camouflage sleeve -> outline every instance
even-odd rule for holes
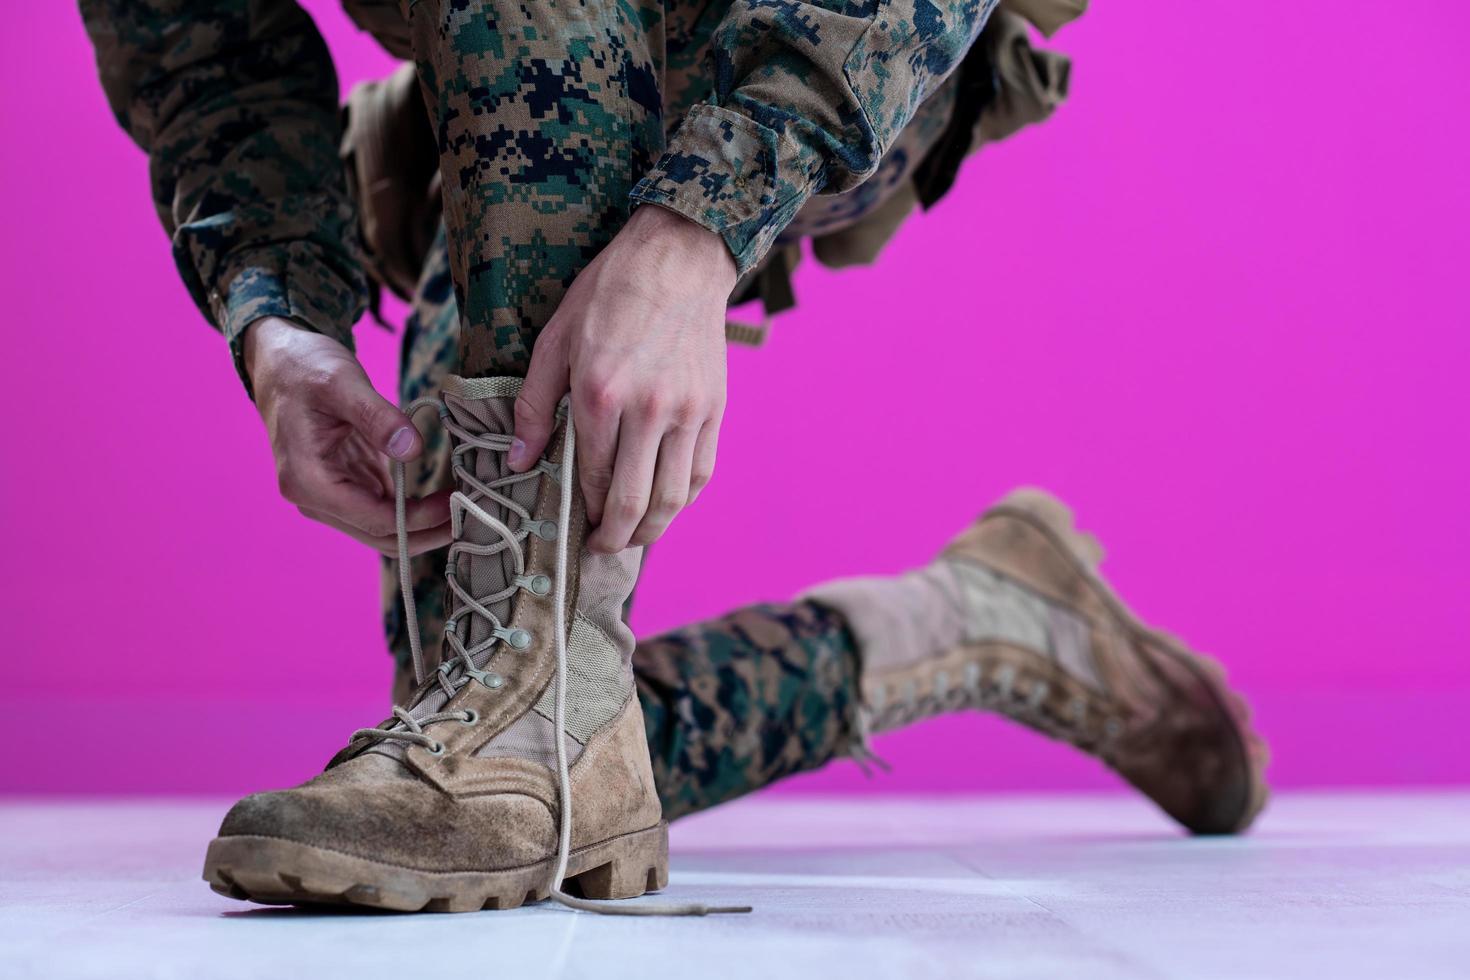
[[[633,201],[666,206],[724,236],[742,273],[755,266],[811,194],[851,190],[876,170],[883,156],[925,97],[958,65],[983,26],[997,0],[735,0],[713,38],[714,92],[711,101],[694,108],[670,139],[666,152],[631,194]]]
[[[351,327],[363,312],[368,294],[358,242],[356,218],[337,153],[340,131],[337,78],[326,46],[308,15],[292,0],[81,0],[81,9],[111,108],[124,129],[149,155],[153,198],[183,279],[199,309],[229,340],[237,368],[248,389],[240,347],[245,326],[267,315],[286,317],[351,345]]]

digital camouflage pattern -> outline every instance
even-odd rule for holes
[[[229,340],[241,378],[246,382],[240,342],[245,326],[264,315],[291,318],[351,346],[351,328],[365,310],[368,286],[359,249],[356,214],[337,155],[340,135],[338,78],[325,45],[308,15],[292,0],[82,0],[81,9],[111,108],[122,127],[149,154],[152,196],[162,223],[172,238],[175,261],[196,305]]]
[[[855,642],[840,615],[812,602],[782,605],[758,605],[640,642],[633,655],[634,671],[646,725],[655,780],[666,817],[670,819],[734,799],[787,776],[818,767],[853,750],[859,731],[859,666]]]
[[[926,96],[957,66],[996,2],[730,0],[708,3],[631,0],[597,4],[571,0],[418,0],[409,5],[411,44],[441,156],[445,221],[462,322],[461,370],[469,375],[524,372],[532,345],[574,277],[618,231],[633,206],[645,202],[671,208],[723,236],[743,273],[754,268],[813,193],[854,190],[875,172]]]
[[[638,642],[633,661],[655,777],[666,817],[671,819],[749,793],[781,777],[820,766],[848,751],[856,735],[859,685],[856,646],[841,616],[813,603],[750,606],[719,618]],[[443,236],[431,252],[405,328],[399,395],[404,403],[437,391],[456,366],[459,324]],[[443,641],[446,548],[412,559],[412,578],[425,651],[432,657]],[[397,661],[400,689],[412,687],[411,653],[400,599],[396,560],[384,558],[381,579],[386,634]],[[437,425],[425,425],[426,453],[409,466],[407,475],[416,494],[452,485],[448,441]]]
[[[405,331],[400,389],[403,402],[436,392],[445,374],[523,373],[536,338],[570,283],[641,202],[669,207],[722,235],[743,273],[751,273],[774,246],[852,223],[904,187],[957,112],[956,68],[990,15],[997,0],[609,0],[343,0],[350,14],[393,53],[416,63],[439,154],[445,227],[427,256]],[[287,317],[348,344],[370,295],[354,206],[338,154],[341,132],[337,78],[320,34],[294,0],[80,0],[109,101],[121,125],[150,154],[152,194],[191,296],[229,342],[244,381],[239,342],[248,323],[266,314]],[[729,799],[846,752],[856,732],[858,669],[854,640],[839,615],[810,603],[745,609],[641,643],[634,663],[665,814],[676,816]],[[412,571],[428,650],[443,631],[443,551],[415,559]],[[448,483],[447,439],[426,425],[427,452],[408,472],[411,492],[424,493]],[[385,628],[400,665],[408,658],[392,563],[384,562]],[[1082,0],[1007,0],[1008,5],[1076,8]]]
[[[399,370],[399,396],[401,405],[439,394],[446,377],[457,372],[459,349],[459,322],[444,233],[442,228],[429,254],[412,301],[411,311],[404,327]],[[442,645],[446,605],[445,574],[448,550],[447,546],[411,559],[411,577],[425,656],[436,657]],[[396,558],[382,558],[381,591],[386,639],[396,662],[395,704],[401,702],[413,685],[412,655],[400,590]],[[405,485],[409,494],[418,498],[440,490],[455,488],[448,435],[439,424],[418,425],[425,442],[422,456],[405,464]]]
[[[743,272],[754,268],[811,195],[854,190],[873,174],[921,105],[958,63],[983,26],[997,0],[612,0],[599,4],[577,0],[403,0],[399,17],[384,0],[345,0],[349,11],[391,50],[414,54],[439,143],[450,251],[463,326],[461,371],[467,375],[523,371],[530,348],[571,279],[613,235],[634,205],[648,201],[675,210],[723,235]],[[320,34],[294,0],[80,0],[109,100],[121,124],[151,156],[153,195],[192,296],[237,352],[243,327],[264,314],[290,317],[347,343],[368,296],[353,210],[337,157],[340,130],[337,77]]]
[[[755,267],[809,198],[818,193],[839,194],[853,190],[870,178],[923,102],[958,65],[985,24],[998,0],[736,0],[723,5],[710,45],[707,91],[700,92],[670,137],[666,151],[635,189],[632,199],[669,207],[724,236],[742,273]]]

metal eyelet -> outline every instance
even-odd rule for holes
[[[551,592],[552,583],[550,578],[542,573],[534,575],[525,575],[517,576],[513,581],[516,586],[539,597],[547,596]]]
[[[424,750],[431,756],[442,756],[445,751],[445,747],[442,742],[437,741]]]
[[[519,650],[524,650],[528,648],[532,641],[532,636],[528,631],[518,628],[510,632],[506,639],[507,644],[514,649]]]
[[[480,716],[478,712],[473,709],[467,709],[463,712],[464,716],[461,720],[464,725],[475,725],[479,720]]]
[[[964,672],[965,682],[965,686],[971,688],[978,688],[982,675],[982,669],[979,663],[971,662],[966,664]]]
[[[500,687],[504,681],[500,675],[490,671],[480,670],[473,668],[467,668],[465,674],[469,677],[492,689]]]

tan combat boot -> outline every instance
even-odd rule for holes
[[[585,899],[634,897],[667,885],[667,833],[655,787],[631,669],[632,635],[620,617],[641,557],[639,548],[608,557],[584,550],[585,514],[573,474],[575,427],[564,418],[544,458],[528,474],[513,474],[506,465],[518,379],[450,380],[440,417],[454,439],[453,462],[458,489],[452,500],[454,539],[448,559],[445,661],[426,677],[418,645],[413,651],[421,682],[408,702],[377,728],[358,731],[322,774],[295,789],[253,795],[234,805],[207,852],[204,877],[220,894],[265,903],[348,903],[397,910],[461,911],[510,908],[551,896],[576,907],[591,906],[558,890],[563,879]],[[703,914],[705,907],[598,906],[594,910]],[[405,598],[411,632],[417,637],[411,591]]]
[[[1249,727],[1247,709],[1216,663],[1189,651],[1180,641],[1142,624],[1096,571],[1103,554],[1095,539],[1076,530],[1068,507],[1040,490],[1014,491],[953,540],[931,565],[896,578],[848,579],[817,588],[806,597],[841,611],[853,630],[863,661],[862,687],[870,731],[887,730],[942,713],[968,708],[991,709],[1098,756],[1190,831],[1199,834],[1237,833],[1248,827],[1265,803],[1265,746]]]

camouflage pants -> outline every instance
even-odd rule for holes
[[[610,241],[630,215],[630,192],[665,150],[666,135],[711,95],[721,59],[711,56],[714,38],[732,5],[730,0],[538,0],[413,0],[408,6],[412,52],[438,147],[449,260],[460,317],[459,372],[466,376],[525,373],[536,335],[547,323],[575,275]],[[815,197],[798,210],[775,244],[851,224],[896,194],[941,136],[954,110],[957,75],[953,76],[921,104],[869,178],[845,193]],[[693,166],[677,179],[701,187],[705,176]],[[775,20],[811,15],[776,11]],[[796,21],[787,30],[816,30]]]
[[[628,193],[663,148],[666,119],[677,119],[708,90],[699,68],[723,3],[572,4],[461,0],[442,12],[438,0],[421,0],[413,6],[411,27],[418,72],[439,144],[445,225],[420,278],[404,342],[400,394],[404,402],[436,392],[445,375],[524,374],[538,330],[546,324],[573,278],[605,246],[629,215]],[[786,775],[819,766],[845,750],[856,728],[858,667],[853,638],[839,615],[812,603],[755,606],[640,643],[633,658],[654,768],[666,815],[675,817],[742,795]],[[843,201],[824,200],[816,220],[820,225],[882,203],[883,190],[918,154],[911,143],[936,135],[943,122],[933,112],[919,118],[876,178]],[[420,616],[431,649],[443,619],[443,552],[417,558],[412,571]],[[397,571],[389,561],[382,576],[387,634],[401,666],[407,662],[408,646],[397,598]],[[431,434],[430,450],[410,477],[415,493],[449,485],[448,458],[442,435]]]
[[[787,775],[819,767],[845,751],[855,732],[858,703],[858,663],[853,639],[839,614],[810,602],[756,605],[638,643],[632,660],[656,779],[666,817],[673,818],[749,793]],[[400,396],[405,402],[437,391],[444,376],[457,370],[459,322],[442,235],[432,252],[405,329],[400,376]],[[443,625],[445,550],[413,559],[414,588],[426,650],[438,650]],[[386,634],[401,676],[411,676],[410,651],[402,611],[395,560],[385,558],[381,575]],[[447,441],[437,427],[425,427],[430,446],[410,478],[414,493],[450,484]]]

